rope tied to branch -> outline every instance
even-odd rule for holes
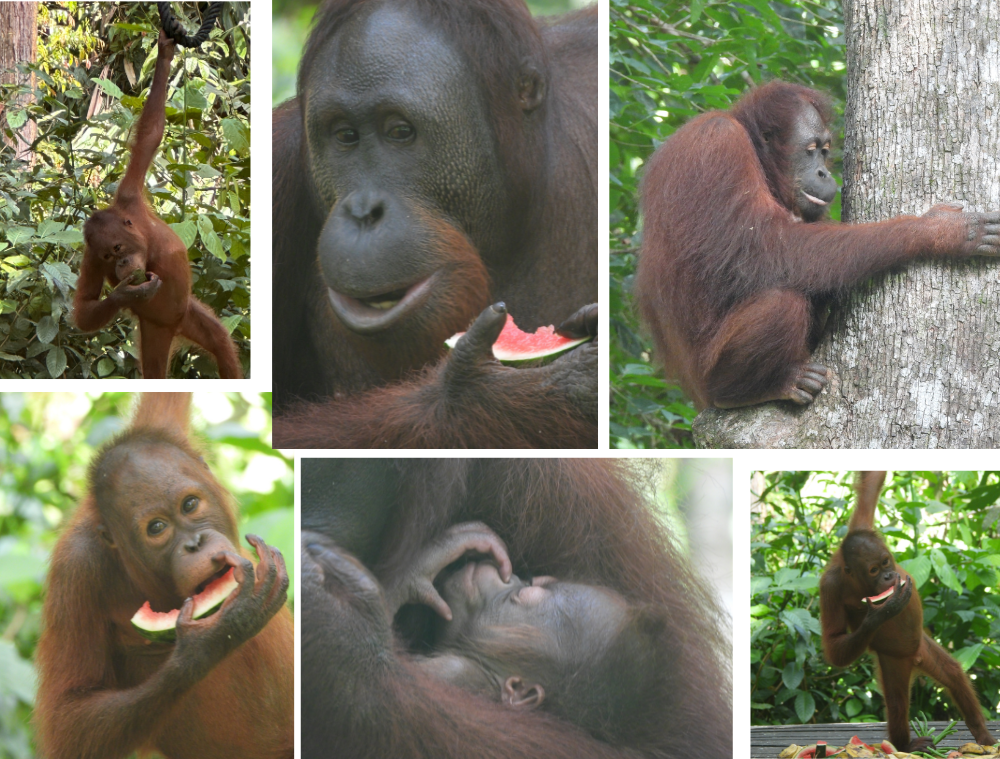
[[[189,36],[180,22],[173,14],[170,2],[157,2],[162,27],[166,34],[180,46],[189,47],[199,47],[207,38],[222,10],[223,2],[212,2],[206,12],[201,26],[196,34]]]

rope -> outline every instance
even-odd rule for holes
[[[173,14],[170,2],[157,2],[162,27],[167,36],[174,40],[181,47],[199,47],[208,37],[222,10],[223,2],[214,2],[210,4],[198,32],[193,36],[188,36],[179,20]],[[185,64],[181,55],[183,94],[182,148],[182,159],[185,167],[188,161],[187,140],[187,90],[188,78]],[[185,184],[182,188],[181,221],[186,219],[186,188],[190,181],[190,173],[184,168]]]
[[[207,38],[222,10],[223,2],[214,2],[210,4],[200,28],[194,36],[188,36],[180,22],[174,16],[169,2],[157,2],[162,27],[167,35],[179,45],[186,47],[199,47]]]
[[[184,173],[185,182],[182,188],[181,222],[184,222],[186,218],[186,189],[190,182],[190,174],[187,169],[188,161],[187,138],[188,131],[187,122],[187,95],[188,75],[182,56],[182,74],[183,96],[183,108],[184,110],[182,124],[182,155],[183,165],[185,166]]]

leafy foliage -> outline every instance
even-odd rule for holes
[[[649,342],[639,328],[630,297],[641,233],[637,202],[642,168],[652,151],[689,119],[708,110],[728,108],[747,86],[778,78],[817,87],[843,102],[843,26],[840,3],[830,0],[787,2],[754,0],[744,3],[698,0],[689,4],[642,0],[610,0],[610,273],[611,445],[618,448],[692,447],[690,424],[696,413],[679,388],[661,378]]]
[[[159,23],[154,4],[114,4],[71,3],[39,5],[39,57],[35,64],[18,64],[26,83],[0,88],[0,102],[12,103],[15,96],[31,95],[31,103],[3,108],[0,128],[8,140],[29,119],[38,126],[30,165],[15,159],[13,149],[0,142],[0,360],[0,377],[139,377],[136,327],[125,312],[96,334],[83,334],[71,323],[70,309],[82,252],[82,224],[92,212],[109,204],[127,165],[129,134],[140,115],[154,67]],[[154,211],[174,228],[189,249],[196,297],[210,305],[233,335],[245,370],[249,368],[250,307],[250,138],[249,3],[228,3],[209,40],[196,51],[178,48],[168,92],[166,135],[147,180]],[[193,346],[176,354],[170,376],[192,378],[218,375],[212,357]]]
[[[60,529],[84,494],[87,466],[96,449],[125,426],[132,395],[111,393],[91,398],[85,395],[27,394],[0,393],[0,758],[25,759],[32,756],[27,723],[35,691],[35,676],[32,661],[39,633],[43,588],[49,557]],[[270,447],[271,395],[195,394],[194,431],[210,441],[205,447],[207,463],[235,497],[241,511],[240,534],[254,532],[283,552],[291,575],[294,555],[292,462]]]
[[[762,488],[751,523],[751,724],[778,724],[883,721],[884,710],[873,658],[865,656],[844,669],[827,665],[822,653],[818,589],[822,570],[845,534],[852,504],[852,474],[825,472],[776,472],[756,475],[754,489]],[[1000,474],[993,472],[894,472],[880,501],[876,519],[897,561],[913,576],[924,605],[924,626],[969,672],[983,703],[993,705],[993,719],[1000,696],[1000,596],[996,591],[1000,561]],[[943,691],[922,677],[912,688],[911,716],[923,712],[933,720],[962,719]]]

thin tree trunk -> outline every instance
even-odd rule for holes
[[[34,76],[23,76],[13,67],[20,62],[34,62],[36,58],[36,26],[37,2],[0,2],[0,84],[22,84],[33,88]],[[16,158],[29,162],[34,159],[30,146],[36,135],[36,124],[29,120],[14,130],[13,140],[7,138],[6,134],[2,135],[3,142],[14,147]],[[26,94],[0,104],[0,119],[4,119],[4,127],[10,126],[7,120],[8,113],[16,113],[18,107],[31,102],[33,96]]]
[[[1000,260],[980,258],[958,263],[923,262],[880,278],[854,291],[833,313],[815,359],[833,370],[833,383],[810,408],[798,410],[775,403],[737,411],[704,413],[695,424],[700,443],[720,447],[991,448],[1000,446]],[[1000,0],[844,0],[848,71],[843,204],[845,222],[880,221],[901,214],[921,214],[937,203],[959,201],[970,211],[1000,211]]]

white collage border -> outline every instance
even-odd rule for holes
[[[869,469],[936,470],[975,470],[1000,468],[1000,454],[996,451],[919,451],[905,450],[869,451],[609,451],[609,320],[606,306],[609,280],[609,188],[608,184],[609,140],[607,127],[600,129],[598,148],[598,201],[600,333],[599,388],[599,446],[598,450],[522,452],[514,451],[334,451],[296,452],[295,515],[301,514],[299,461],[303,453],[308,457],[516,457],[733,458],[734,613],[733,628],[734,757],[750,746],[749,641],[750,575],[744,568],[749,567],[750,475],[754,470],[846,470]],[[0,392],[119,392],[162,391],[262,392],[271,390],[271,192],[271,3],[251,0],[251,62],[253,97],[251,108],[251,223],[251,255],[253,259],[251,294],[252,343],[250,380],[154,380],[140,383],[130,380],[0,380]],[[608,125],[609,13],[607,0],[599,0],[599,124]],[[296,755],[300,755],[300,699],[298,691],[295,699]],[[301,682],[300,638],[296,636],[295,682]],[[301,597],[300,576],[296,568],[296,598]],[[302,527],[296,518],[295,543],[299,543]],[[301,625],[300,607],[295,608],[296,629]],[[290,557],[297,568],[298,557]]]

